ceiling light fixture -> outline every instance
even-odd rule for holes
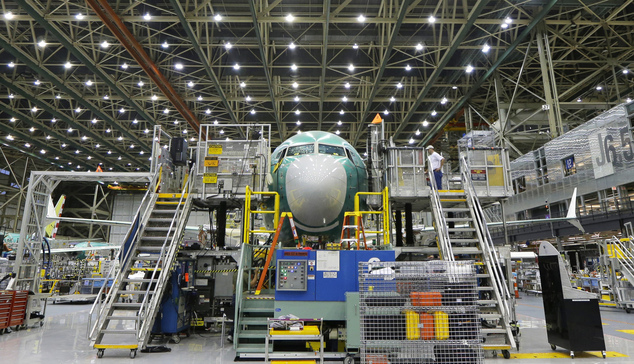
[[[237,64],[234,64],[233,68],[234,70],[238,70],[240,69],[240,65],[236,63]]]
[[[423,127],[427,127],[429,124],[430,123],[426,120],[425,119],[422,123]]]
[[[365,22],[366,21],[366,17],[364,15],[360,15],[357,17],[357,21],[361,23]]]
[[[245,82],[241,82],[240,85],[241,88],[245,88],[247,86]]]
[[[294,21],[295,19],[295,18],[292,14],[288,14],[285,18],[286,21],[290,23]]]
[[[169,48],[169,45],[167,41],[164,41],[161,46],[161,47],[165,49]]]
[[[296,46],[292,41],[289,45],[289,48],[292,50],[296,48]]]
[[[490,49],[490,46],[489,45],[485,43],[482,48],[482,52],[484,53],[488,53]]]
[[[71,62],[66,62],[64,65],[65,68],[68,69],[72,68],[72,66]]]
[[[7,20],[11,20],[13,19],[15,15],[10,11],[9,11],[5,13],[4,14],[4,18]]]
[[[423,45],[421,43],[417,43],[419,44],[416,44],[415,48],[418,52],[419,51],[423,50]]]
[[[351,86],[349,82],[346,82],[344,85],[344,86],[346,89],[350,89]]]
[[[296,71],[298,68],[296,64],[292,64],[291,66],[291,70]]]
[[[151,20],[152,18],[153,17],[149,14],[151,13],[146,13],[143,18],[147,21]]]
[[[398,82],[400,83],[397,83],[396,87],[398,88],[396,89],[401,89],[403,87],[402,83]]]
[[[221,14],[217,14],[214,16],[214,20],[217,21],[217,22],[222,21],[223,18]]]
[[[187,87],[193,88],[195,85],[193,81],[189,81],[187,85],[189,86]]]
[[[469,64],[466,68],[466,73],[471,73],[474,69],[475,68],[470,65]]]
[[[100,46],[103,48],[108,48],[110,45],[108,41],[104,40],[101,44]]]
[[[431,116],[436,116],[437,114],[437,113],[434,109],[431,113]]]
[[[151,100],[154,101],[156,101],[158,98],[158,96],[154,94],[154,95],[151,96]]]
[[[177,63],[174,65],[175,69],[180,70],[182,70],[184,67],[182,63]]]
[[[411,70],[411,66],[410,65],[406,65],[405,68],[406,71],[410,71]]]
[[[125,70],[126,69],[129,67],[127,63],[123,63],[121,66],[121,68]]]
[[[299,102],[300,100],[299,96],[295,96],[294,99],[295,102]]]
[[[434,23],[436,22],[436,18],[432,15],[430,15],[428,19],[428,22],[433,24]]]
[[[79,14],[76,14],[75,18],[78,20],[82,20],[86,17],[81,13],[77,13]]]
[[[390,97],[390,102],[395,102],[396,101],[395,97],[391,96],[393,97]]]
[[[298,84],[297,82],[293,82],[292,87],[296,89],[297,89],[299,85]]]
[[[38,44],[39,47],[43,48],[47,45],[46,41],[42,39],[42,40],[39,41]]]

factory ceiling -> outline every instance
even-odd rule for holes
[[[236,138],[240,132],[226,124],[271,123],[273,132],[272,146],[301,131],[322,130],[337,133],[364,151],[368,123],[379,113],[384,120],[386,131],[398,145],[420,145],[438,141],[447,130],[495,129],[500,143],[518,156],[634,95],[634,4],[632,0],[380,0],[283,0],[115,1],[97,0],[76,1],[0,0],[0,140],[4,153],[23,153],[61,170],[94,170],[99,163],[106,169],[124,171],[147,170],[153,127],[158,124],[173,135],[183,135],[196,145],[200,124],[218,124],[213,138]]]

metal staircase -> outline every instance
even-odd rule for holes
[[[628,314],[634,309],[634,256],[633,241],[634,237],[630,236],[630,238],[621,240],[616,237],[606,241],[600,245],[602,252],[602,259],[607,269],[607,279],[613,293],[615,301],[617,307],[624,308]],[[621,273],[620,277],[616,275],[617,271]]]
[[[183,177],[182,190],[178,193],[159,193],[157,187],[169,186],[168,181],[161,181],[161,170],[157,173],[149,187],[121,249],[121,268],[118,273],[110,272],[106,282],[110,279],[114,281],[104,300],[98,299],[90,312],[89,335],[91,346],[98,350],[97,356],[101,359],[106,349],[129,349],[132,359],[136,356],[137,349],[142,349],[147,345],[155,317],[158,311],[164,288],[169,279],[191,209],[194,178],[187,179],[188,175],[195,176],[195,168]],[[108,284],[104,284],[98,297],[102,297]],[[93,315],[97,315],[93,326],[91,324]]]
[[[478,303],[482,325],[482,331],[487,341],[483,345],[484,350],[501,350],[505,358],[510,358],[509,349],[514,349],[518,346],[514,324],[514,309],[513,298],[510,294],[498,256],[487,228],[485,216],[469,176],[465,171],[469,171],[463,157],[461,161],[462,167],[461,179],[464,190],[437,190],[432,182],[431,202],[440,253],[444,260],[473,260],[477,263],[478,290],[479,296]],[[433,176],[430,172],[430,181],[434,181]]]

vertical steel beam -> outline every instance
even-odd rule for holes
[[[548,49],[547,35],[542,30],[543,27],[538,27],[536,39],[540,64],[542,80],[544,89],[544,95],[546,102],[546,110],[548,118],[550,131],[550,136],[553,138],[563,134],[563,129],[561,117],[558,108],[558,103],[555,96],[556,88],[555,80],[551,78],[551,68],[552,62],[549,62],[550,53]]]
[[[323,33],[322,55],[321,74],[319,90],[319,104],[318,125],[317,130],[321,130],[323,118],[323,109],[325,89],[326,77],[327,66],[328,62],[327,54],[328,48],[328,40],[330,17],[330,0],[325,0],[323,10],[324,14]]]

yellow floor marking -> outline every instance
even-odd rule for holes
[[[569,352],[552,352],[548,353],[511,353],[511,359],[542,359],[561,358],[565,358],[570,359]],[[575,358],[594,358],[592,357],[602,358],[602,352],[575,352]],[[612,351],[606,351],[607,357],[628,357],[627,355]],[[498,356],[502,357],[502,354],[498,354]]]
[[[634,330],[616,330],[616,331],[625,333],[629,334],[633,334],[634,336]]]

